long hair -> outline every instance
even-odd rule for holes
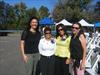
[[[28,22],[28,25],[26,29],[28,31],[29,31],[31,27],[30,22],[31,24],[32,19],[36,19],[38,23],[36,30],[37,33],[39,30],[39,21],[37,17],[33,16],[31,17],[30,18]]]
[[[61,26],[64,31],[66,36],[67,35],[68,37],[68,33],[67,33],[65,28],[63,24],[58,24],[56,27],[56,38],[60,35],[58,30],[59,26],[60,28]]]

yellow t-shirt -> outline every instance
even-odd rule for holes
[[[68,37],[63,41],[62,42],[60,35],[56,40],[56,49],[55,56],[61,57],[66,58],[64,57],[70,58],[70,48],[69,45],[70,47],[70,43],[71,37],[70,36]]]

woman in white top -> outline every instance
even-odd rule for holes
[[[39,51],[41,55],[40,62],[40,66],[42,75],[54,75],[54,68],[55,60],[54,56],[56,43],[55,44],[55,40],[53,37],[52,39],[51,30],[49,27],[46,27],[44,30],[44,38],[41,39],[39,43]]]

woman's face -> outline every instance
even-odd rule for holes
[[[38,21],[36,19],[32,19],[30,24],[32,29],[36,29],[38,24]]]
[[[72,32],[73,34],[77,34],[78,33],[80,29],[78,24],[73,24],[72,28]]]
[[[62,27],[59,27],[58,29],[59,35],[63,36],[65,33]]]
[[[50,39],[51,37],[51,31],[46,31],[45,33],[45,37],[46,39]]]

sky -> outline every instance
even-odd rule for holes
[[[4,0],[5,2],[11,4],[9,5],[14,5],[20,3],[20,2],[24,2],[28,8],[36,7],[34,8],[39,9],[42,5],[48,8],[51,13],[53,9],[58,1],[59,0]],[[93,4],[97,2],[98,1],[100,1],[100,0],[93,0]]]
[[[24,2],[28,8],[30,8],[34,7],[38,9],[43,5],[44,6],[48,8],[50,12],[51,12],[58,1],[59,0],[4,0],[5,2],[11,4],[9,5],[14,5],[20,3],[20,2]]]

